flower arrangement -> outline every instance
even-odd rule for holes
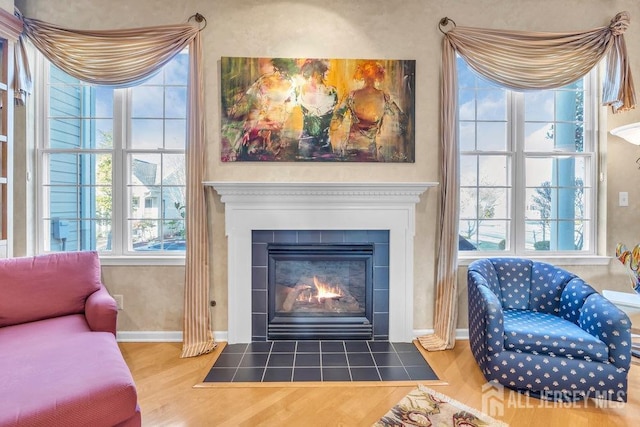
[[[640,276],[639,272],[640,266],[640,244],[637,244],[631,251],[623,243],[618,243],[616,247],[616,257],[625,267],[626,271],[630,278],[632,287],[636,292],[640,294]]]

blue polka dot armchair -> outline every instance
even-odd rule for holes
[[[631,357],[630,321],[627,315],[574,274],[549,264],[520,258],[490,258],[474,261],[468,268],[469,330],[471,350],[487,381],[495,381],[509,388],[549,400],[562,400],[588,398],[599,398],[627,402],[627,378]]]

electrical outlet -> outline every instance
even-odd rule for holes
[[[619,206],[624,207],[628,206],[629,205],[628,192],[619,192]]]
[[[123,310],[124,309],[123,300],[123,295],[119,294],[115,294],[117,295],[113,295],[113,297],[115,300],[117,305],[117,309],[119,310]]]

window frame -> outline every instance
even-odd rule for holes
[[[511,173],[511,221],[508,232],[511,236],[511,246],[509,250],[482,251],[458,250],[459,265],[467,265],[475,259],[491,257],[522,257],[555,263],[568,262],[579,265],[585,264],[600,265],[608,264],[609,257],[599,255],[599,243],[602,238],[599,232],[599,215],[602,209],[599,188],[602,177],[600,158],[601,154],[599,124],[603,109],[597,101],[600,95],[599,74],[600,69],[597,67],[584,78],[584,130],[583,137],[586,148],[588,143],[593,149],[578,153],[572,153],[571,157],[588,159],[588,175],[591,185],[589,196],[585,195],[585,201],[588,205],[588,214],[586,207],[584,217],[588,219],[588,232],[590,236],[590,246],[588,251],[538,251],[525,248],[526,186],[526,175],[524,165],[527,158],[543,157],[548,158],[550,154],[559,154],[549,151],[526,152],[524,148],[526,123],[524,119],[525,93],[504,88],[507,92],[506,106],[507,136],[507,147],[506,151],[462,151],[460,137],[459,100],[456,113],[457,141],[459,150],[458,159],[459,165],[464,153],[480,153],[484,155],[498,154],[505,157],[512,156]],[[463,186],[459,182],[458,191]],[[460,89],[459,83],[455,89]],[[477,122],[477,116],[473,123]]]
[[[185,174],[186,172],[186,153],[187,135],[185,135],[185,149],[165,148],[131,148],[131,113],[132,88],[119,88],[114,90],[113,105],[113,147],[109,149],[95,148],[87,149],[81,148],[65,150],[45,147],[50,136],[49,115],[50,108],[49,87],[49,62],[40,52],[36,53],[34,86],[35,123],[34,178],[36,183],[35,222],[35,250],[40,254],[55,252],[47,249],[47,244],[50,240],[49,229],[45,223],[45,215],[49,201],[43,184],[48,183],[46,159],[50,153],[73,153],[94,154],[107,153],[112,154],[112,203],[111,232],[113,237],[111,251],[99,253],[103,265],[185,265],[186,252],[166,251],[155,251],[147,252],[128,250],[128,242],[131,238],[128,222],[132,203],[129,199],[130,168],[127,162],[130,155],[138,153],[169,154],[182,154],[185,158]],[[188,120],[188,105],[185,120]],[[142,206],[144,202],[139,199],[138,203]]]

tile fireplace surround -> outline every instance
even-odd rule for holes
[[[205,186],[214,187],[225,206],[225,229],[228,240],[228,324],[227,339],[230,344],[251,342],[252,330],[251,296],[251,263],[252,231],[257,230],[388,230],[390,254],[389,265],[389,340],[395,342],[409,342],[415,338],[413,332],[413,290],[415,215],[415,205],[419,202],[421,193],[438,183],[430,182],[377,183],[317,183],[251,182],[203,182]]]

